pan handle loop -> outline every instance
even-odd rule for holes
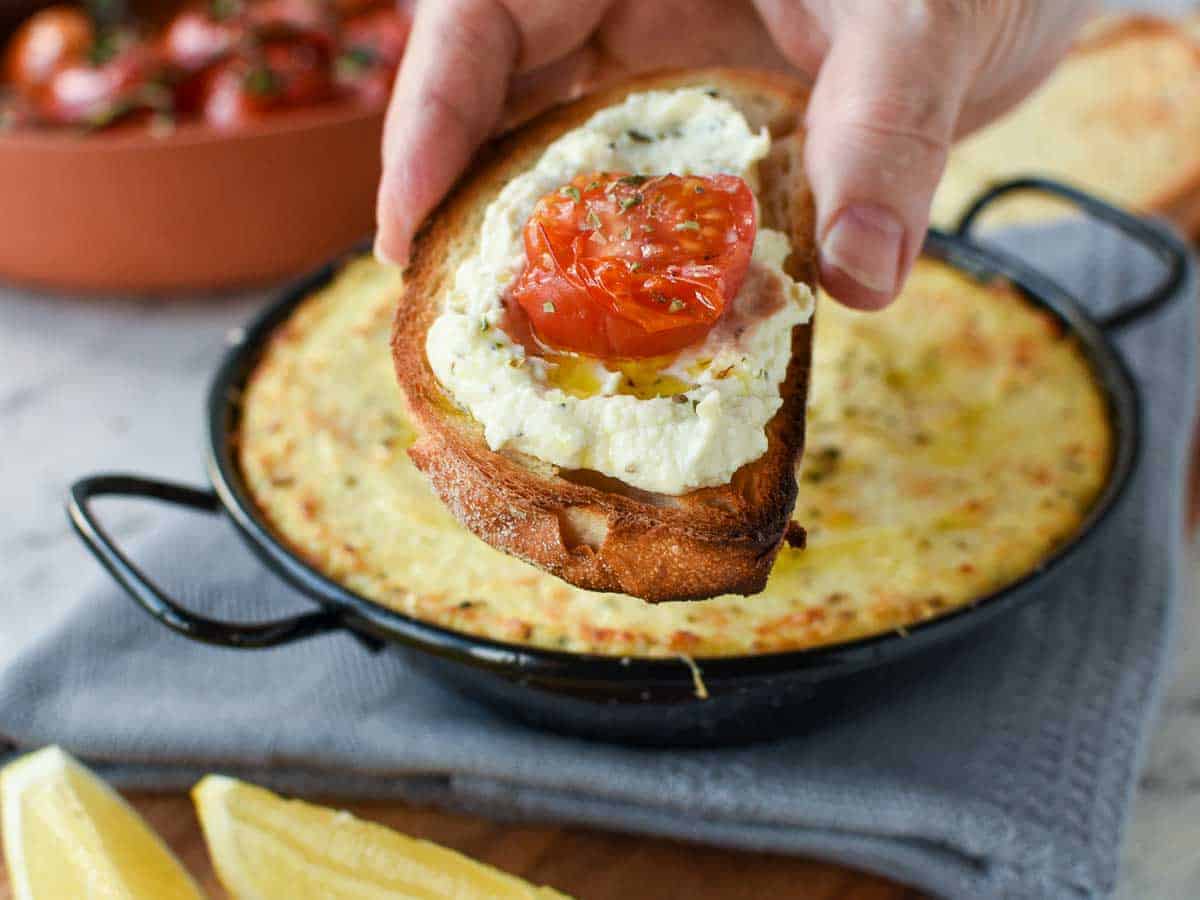
[[[293,642],[343,628],[341,618],[336,611],[324,610],[261,623],[225,622],[208,618],[188,610],[170,598],[124,555],[96,518],[90,502],[105,495],[157,500],[213,514],[221,510],[217,496],[212,491],[132,475],[102,474],[79,480],[71,486],[67,510],[72,525],[89,549],[129,595],[153,617],[170,629],[195,641],[222,646],[246,649],[265,648]]]
[[[1029,176],[999,182],[979,196],[959,219],[955,232],[960,238],[973,242],[973,227],[982,213],[1000,197],[1019,191],[1031,191],[1047,193],[1067,201],[1087,216],[1114,227],[1146,249],[1165,265],[1165,274],[1158,284],[1145,295],[1137,297],[1098,317],[1098,323],[1106,330],[1119,329],[1155,312],[1177,292],[1185,276],[1189,252],[1187,247],[1170,233],[1126,211],[1120,209],[1086,192],[1051,179]]]

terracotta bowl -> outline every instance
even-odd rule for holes
[[[265,283],[304,271],[361,240],[373,229],[375,192],[380,172],[379,152],[383,112],[338,106],[297,111],[235,132],[218,132],[200,124],[183,125],[167,136],[155,137],[142,131],[83,136],[56,134],[11,134],[0,137],[0,280],[69,292],[143,294],[211,291]]]

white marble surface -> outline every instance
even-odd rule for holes
[[[123,469],[202,483],[202,409],[206,383],[229,329],[239,325],[264,300],[261,294],[214,300],[166,301],[71,300],[0,288],[0,510],[0,666],[17,648],[69,613],[83,586],[99,575],[96,565],[71,535],[62,511],[65,488],[74,477],[98,470]],[[1140,783],[1126,849],[1120,900],[1170,900],[1200,897],[1200,597],[1193,597],[1181,619],[1176,648],[1176,668]],[[144,507],[115,506],[110,521],[114,532],[126,539],[153,528],[156,521]],[[1158,9],[1181,11],[1200,8],[1194,0],[1160,0]],[[1111,3],[1115,6],[1148,6],[1144,3]]]
[[[105,469],[127,469],[200,482],[202,474],[202,402],[204,387],[230,328],[242,322],[257,303],[253,297],[181,302],[77,301],[0,288],[0,432],[5,436],[0,464],[0,558],[0,663],[16,648],[66,614],[94,570],[94,563],[69,531],[63,512],[64,491],[71,480],[85,473]],[[114,513],[113,527],[127,538],[151,524],[144,509],[125,506]]]

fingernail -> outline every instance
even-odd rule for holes
[[[384,245],[381,234],[377,234],[374,241],[373,249],[373,253],[377,261],[386,264],[401,267],[407,265],[407,259],[400,259],[388,252]]]
[[[905,236],[904,226],[892,213],[881,207],[870,205],[858,205],[845,208],[838,216],[826,235],[821,248],[823,260],[839,269],[867,289],[881,293],[893,293],[899,288],[901,255]]]

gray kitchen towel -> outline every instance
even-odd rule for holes
[[[656,751],[593,743],[523,728],[414,673],[399,653],[370,654],[348,636],[330,636],[264,652],[232,651],[193,644],[154,624],[100,574],[78,614],[22,653],[0,674],[0,729],[14,752],[56,741],[87,759],[123,786],[183,788],[205,770],[225,771],[295,792],[411,798],[503,816],[558,821],[832,859],[888,875],[948,898],[1064,898],[1105,896],[1115,884],[1119,845],[1145,737],[1164,677],[1173,606],[1184,589],[1183,486],[1195,391],[1195,277],[1170,306],[1117,336],[1147,402],[1143,463],[1122,509],[1070,582],[969,643],[915,685],[885,685],[883,701],[852,708],[796,737],[733,749]],[[225,525],[180,516],[163,523],[134,553],[190,606],[223,617],[253,619],[306,603],[256,564]],[[1073,285],[1096,311],[1146,285],[1156,265],[1109,232],[1062,225],[1005,239]]]

